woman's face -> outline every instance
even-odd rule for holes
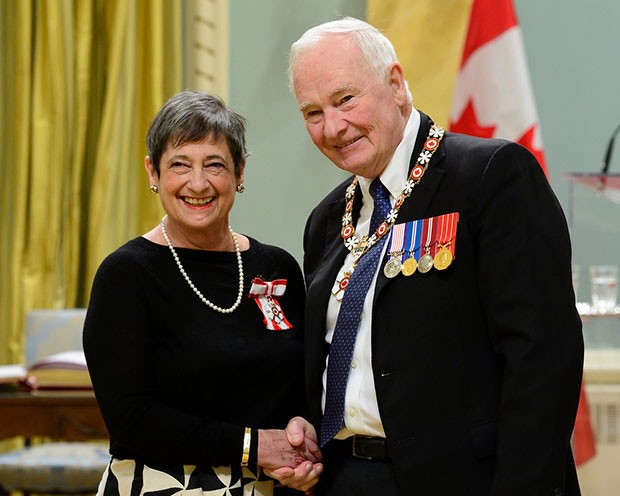
[[[168,216],[167,224],[171,232],[177,233],[174,240],[178,243],[182,241],[179,235],[189,238],[196,237],[207,237],[214,243],[221,241],[222,237],[228,238],[229,213],[233,205],[237,185],[243,181],[243,167],[238,178],[235,174],[234,164],[228,145],[223,137],[217,140],[208,137],[204,141],[188,143],[175,147],[169,144],[161,158],[159,178],[148,156],[145,165],[152,184],[158,185],[162,205]]]

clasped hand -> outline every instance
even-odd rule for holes
[[[295,417],[289,421],[286,430],[259,430],[258,463],[264,470],[267,475],[294,489],[305,492],[306,496],[310,496],[323,470],[322,455],[319,448],[317,435],[312,425],[301,417]]]

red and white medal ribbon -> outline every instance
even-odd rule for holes
[[[405,224],[393,225],[387,251],[388,256],[392,256],[397,257],[401,262],[404,261],[404,256],[405,228]]]
[[[254,277],[251,288],[250,287],[249,297],[255,300],[264,317],[263,321],[267,329],[277,331],[290,329],[293,327],[286,318],[278,301],[278,300],[286,291],[287,279],[278,279],[271,281],[265,281],[258,277]]]
[[[450,250],[453,258],[455,258],[455,251],[456,233],[459,216],[459,212],[454,212],[437,217],[437,249],[446,248]]]
[[[432,256],[435,254],[430,251],[434,246],[434,228],[436,228],[436,223],[434,223],[434,218],[427,218],[423,220],[423,233],[422,235],[426,240],[420,254],[420,256],[427,254]]]

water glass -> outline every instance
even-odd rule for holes
[[[617,301],[618,273],[618,266],[614,265],[596,265],[589,268],[590,272],[591,294],[593,310],[599,313],[607,313],[613,311],[616,305]]]

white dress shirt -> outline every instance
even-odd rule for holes
[[[385,437],[384,431],[379,412],[373,375],[371,349],[372,313],[372,303],[379,267],[378,266],[363,304],[360,326],[357,334],[346,391],[344,418],[345,425],[335,437],[341,440],[356,433],[371,436]],[[390,191],[390,200],[393,205],[402,192],[407,179],[410,160],[420,124],[420,114],[414,108],[407,123],[402,140],[380,178],[382,183]],[[372,180],[358,176],[358,179],[362,194],[362,206],[356,228],[356,235],[360,238],[368,233],[373,206],[373,201],[368,189]],[[329,302],[326,319],[326,343],[331,343],[341,303],[332,295]],[[338,275],[339,280],[343,274],[353,266],[352,255],[348,254]],[[322,404],[324,412],[328,357],[326,361],[326,368],[323,374],[323,393]],[[387,242],[383,247],[383,257],[387,248]]]

